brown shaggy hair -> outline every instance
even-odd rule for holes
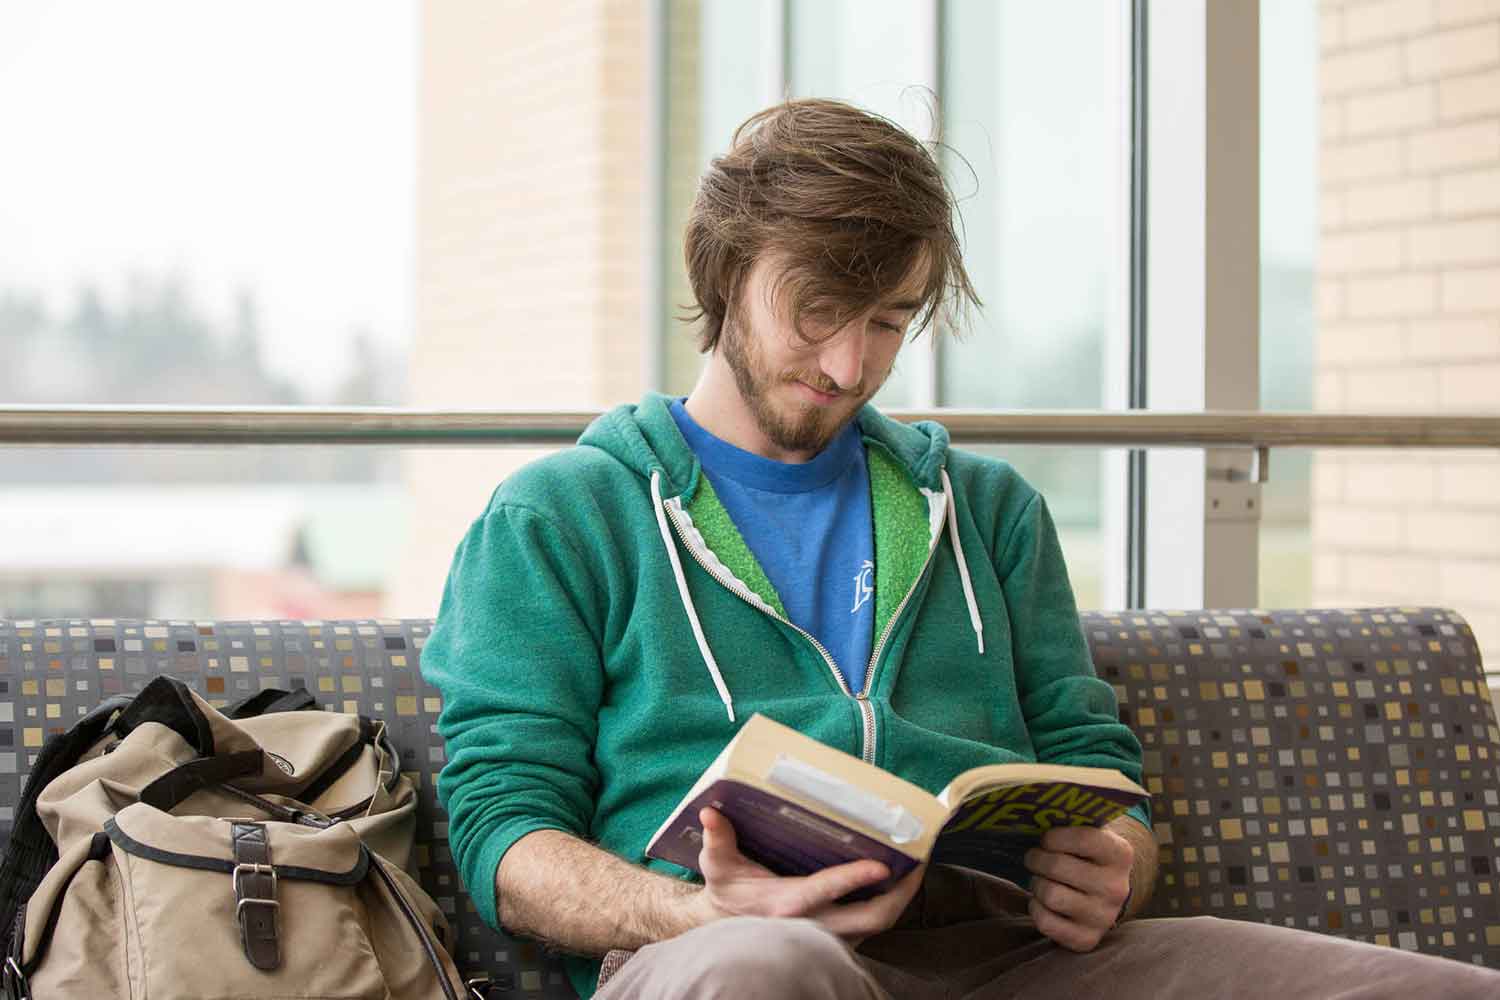
[[[714,350],[753,263],[765,254],[778,262],[770,293],[786,308],[800,337],[811,342],[805,320],[834,331],[897,290],[919,268],[925,269],[914,336],[928,327],[941,312],[945,327],[954,321],[953,311],[981,304],[962,263],[954,197],[935,158],[926,146],[891,121],[833,99],[792,100],[757,113],[737,128],[727,153],[712,160],[701,180],[685,231],[685,259],[698,310],[684,318],[704,321],[698,336],[702,352]]]

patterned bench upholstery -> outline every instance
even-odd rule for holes
[[[1500,735],[1472,631],[1454,612],[1432,608],[1085,613],[1083,623],[1099,674],[1115,687],[1123,718],[1141,738],[1163,864],[1151,915],[1213,914],[1313,930],[1500,967]],[[42,742],[106,696],[137,690],[159,672],[179,676],[212,701],[226,703],[263,688],[307,686],[328,709],[383,717],[420,792],[418,875],[459,931],[459,967],[494,980],[493,997],[571,997],[559,966],[536,946],[495,933],[481,923],[457,879],[433,782],[446,757],[434,724],[442,702],[417,669],[431,621],[141,621],[93,620],[0,621],[0,836],[7,836],[26,774]]]

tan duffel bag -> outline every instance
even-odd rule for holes
[[[3,898],[17,902],[2,987],[9,998],[245,998],[272,997],[460,999],[466,991],[450,957],[447,920],[407,871],[413,842],[416,795],[378,721],[324,711],[270,711],[236,719],[216,710],[174,678],[158,677],[133,698],[106,706],[91,720],[92,729],[73,735],[73,761],[54,759],[34,773],[16,820],[21,833],[31,809],[58,853],[35,888],[11,889],[26,843],[12,840],[0,878]]]

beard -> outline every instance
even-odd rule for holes
[[[778,372],[771,371],[755,339],[742,322],[732,319],[725,323],[722,341],[725,359],[733,374],[740,394],[762,433],[776,446],[787,451],[818,453],[851,421],[865,402],[879,389],[889,371],[878,380],[865,379],[851,389],[843,389],[820,371],[791,368]],[[822,406],[800,401],[778,408],[772,390],[799,381],[819,391],[839,395],[846,403]]]

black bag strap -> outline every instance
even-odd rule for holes
[[[263,824],[237,821],[231,823],[231,840],[236,864],[232,876],[232,886],[236,901],[236,922],[239,928],[242,948],[247,959],[255,968],[269,972],[277,970],[281,964],[280,936],[278,932],[280,902],[277,898],[277,875],[273,865],[267,829]]]
[[[215,751],[213,735],[207,718],[199,708],[186,684],[179,679],[167,676],[156,676],[134,697],[120,714],[113,728],[116,733],[123,737],[145,722],[154,722],[164,725],[178,733],[202,757],[212,757]]]
[[[36,799],[52,779],[75,765],[89,749],[105,735],[117,713],[128,707],[132,700],[129,696],[115,696],[103,702],[63,733],[46,740],[30,772],[14,816],[12,831],[0,862],[0,933],[8,937],[13,931],[17,915],[58,857],[56,847],[36,812]]]
[[[369,717],[359,716],[359,737],[340,757],[331,762],[324,770],[299,793],[299,800],[309,803],[314,802],[339,780],[360,758],[366,746],[372,746],[385,753],[390,763],[390,772],[385,783],[387,791],[393,791],[400,778],[400,759],[393,745],[390,741],[387,727]],[[368,800],[355,805],[368,806]]]
[[[169,811],[194,793],[206,787],[219,785],[237,778],[262,774],[265,754],[259,748],[191,760],[159,776],[143,787],[138,800],[164,811]]]
[[[239,720],[280,712],[317,709],[318,705],[313,695],[303,686],[289,691],[267,687],[255,694],[227,706],[221,710],[226,717]]]

